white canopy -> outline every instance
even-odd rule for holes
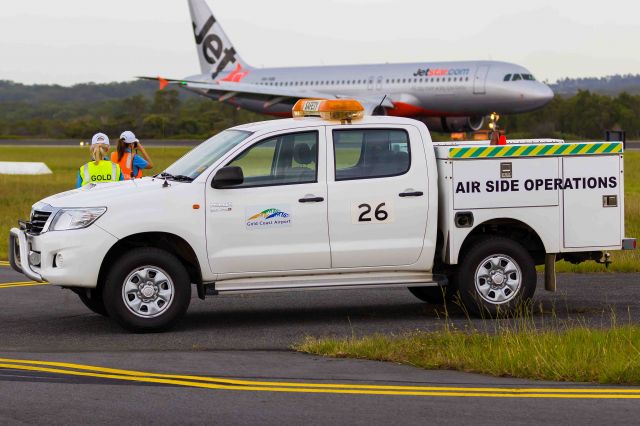
[[[33,175],[52,174],[52,172],[45,163],[41,162],[8,162],[0,161],[0,174],[15,175]]]

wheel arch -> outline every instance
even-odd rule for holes
[[[494,218],[476,225],[465,238],[460,248],[458,258],[460,260],[473,244],[484,236],[499,236],[509,238],[524,246],[530,253],[533,258],[536,265],[544,264],[544,258],[547,251],[543,241],[538,232],[529,225],[519,220],[511,218]]]
[[[104,258],[100,267],[98,278],[98,290],[103,287],[109,269],[109,265],[116,261],[118,258],[131,249],[145,247],[154,247],[168,252],[176,256],[186,268],[192,283],[202,287],[202,277],[200,265],[196,253],[188,242],[181,237],[172,233],[162,232],[143,232],[130,235],[117,241],[108,251]]]

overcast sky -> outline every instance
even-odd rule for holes
[[[510,0],[468,0],[446,1],[410,0],[207,0],[214,14],[245,61],[258,67],[453,60],[490,59],[514,62],[529,68],[538,79],[552,81],[564,77],[600,76],[619,73],[640,73],[640,7],[637,2],[626,0],[591,2],[575,0],[539,0],[526,2]],[[55,83],[67,85],[90,81],[101,82],[129,80],[138,75],[160,75],[179,78],[199,72],[190,19],[186,0],[0,0],[0,78],[26,83]]]

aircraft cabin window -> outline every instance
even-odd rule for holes
[[[510,81],[511,77],[511,74],[507,74],[506,76],[505,74],[503,81]]]
[[[535,77],[534,79],[533,75],[529,74],[522,74],[522,76],[524,80],[535,81]]]
[[[522,78],[520,74],[513,74],[513,78],[512,81],[514,81],[521,80]]]

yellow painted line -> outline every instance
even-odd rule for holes
[[[23,282],[19,282],[1,283],[0,285],[0,289],[17,287],[38,286],[43,285],[47,285],[50,283],[45,282],[25,281]]]
[[[487,387],[483,388],[465,387],[445,387],[393,386],[313,383],[249,381],[197,376],[159,374],[58,362],[0,359],[0,368],[42,372],[129,381],[165,384],[199,388],[233,390],[302,393],[321,393],[378,395],[421,396],[478,397],[526,398],[566,398],[609,399],[640,399],[640,389],[592,388],[515,388]],[[80,371],[65,369],[72,368]]]

